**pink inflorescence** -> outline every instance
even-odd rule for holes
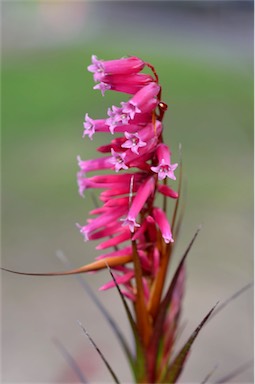
[[[104,252],[97,259],[119,258],[120,264],[114,266],[116,280],[123,288],[123,293],[134,301],[135,293],[132,281],[134,277],[134,270],[132,264],[121,263],[122,257],[132,255],[132,249],[131,242],[135,240],[142,270],[145,296],[149,300],[149,283],[155,276],[159,267],[161,247],[162,242],[166,244],[173,242],[171,228],[165,211],[155,205],[155,198],[158,193],[166,197],[177,198],[178,194],[169,187],[166,183],[167,178],[176,179],[174,174],[177,164],[171,164],[171,153],[169,147],[163,143],[162,132],[163,128],[162,121],[167,106],[161,100],[161,90],[156,72],[152,66],[136,57],[130,57],[108,61],[99,60],[96,56],[92,56],[92,64],[88,66],[88,70],[93,73],[94,80],[99,83],[93,88],[101,90],[102,94],[107,90],[122,92],[131,95],[130,99],[108,109],[106,119],[93,119],[86,114],[85,116],[83,137],[88,136],[91,140],[96,132],[106,132],[110,135],[119,134],[108,143],[97,149],[103,156],[90,160],[82,160],[78,157],[79,170],[78,175],[79,194],[83,195],[85,190],[90,188],[101,189],[100,199],[102,203],[101,207],[93,209],[90,214],[96,216],[87,220],[87,224],[83,226],[78,225],[86,240],[103,239],[96,249]],[[109,172],[87,178],[88,173],[102,170]],[[140,72],[146,67],[152,70],[152,75]],[[115,283],[111,282],[100,288],[103,290],[112,287]]]

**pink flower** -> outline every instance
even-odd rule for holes
[[[134,271],[128,271],[123,275],[115,275],[116,282],[120,285],[121,284],[127,284],[134,276]],[[99,290],[107,290],[107,289],[115,287],[115,282],[111,280],[109,283],[105,284],[99,288],[101,289]]]
[[[98,60],[96,56],[92,56],[92,63],[88,68],[94,75],[94,80],[99,83],[93,89],[100,89],[103,95],[106,90],[122,92],[132,96],[126,101],[120,102],[120,106],[113,106],[107,110],[107,116],[103,119],[92,119],[87,113],[85,117],[83,137],[88,136],[91,140],[94,134],[102,132],[111,134],[109,141],[98,147],[97,151],[101,153],[101,157],[82,161],[78,156],[78,162],[80,170],[77,175],[79,190],[81,196],[88,188],[101,189],[99,198],[102,206],[94,209],[89,213],[95,217],[87,220],[86,224],[78,227],[86,240],[99,240],[96,250],[109,250],[99,256],[99,260],[103,259],[128,260],[132,257],[132,247],[126,243],[131,240],[136,243],[138,256],[140,260],[143,275],[142,284],[145,299],[149,304],[151,284],[160,267],[163,247],[158,247],[159,239],[164,243],[169,243],[173,241],[170,225],[164,211],[156,205],[156,196],[158,192],[166,198],[177,198],[178,194],[160,181],[167,177],[175,180],[174,171],[178,164],[171,164],[169,147],[162,142],[162,118],[168,106],[160,100],[161,90],[156,72],[151,65],[136,57],[132,57],[108,61]],[[134,266],[112,263],[117,282],[122,286],[121,290],[131,301],[136,299],[136,289],[134,285]],[[103,171],[107,173],[90,177],[85,176],[92,171]],[[145,66],[153,70],[153,75],[141,73]],[[100,287],[102,291],[115,285],[112,281]],[[112,137],[117,133],[117,137]]]
[[[96,248],[98,250],[100,250],[113,247],[120,246],[120,245],[128,240],[132,239],[131,238],[130,232],[128,228],[122,228],[119,232],[119,234],[111,238],[110,239],[100,243]]]
[[[151,82],[151,83],[147,85],[137,92],[129,101],[124,103],[124,102],[121,103],[123,112],[127,114],[131,120],[132,119],[133,119],[136,113],[140,113],[145,110],[147,111],[148,109],[148,105],[151,105],[152,111],[155,107],[151,102],[154,98],[159,92],[160,90],[160,86],[158,86],[155,82]]]
[[[112,157],[105,157],[99,158],[83,161],[81,160],[80,156],[77,157],[79,168],[80,166],[81,171],[86,172],[94,171],[98,170],[107,169],[111,169],[113,168],[112,161]]]
[[[92,57],[92,64],[88,66],[88,71],[94,73],[94,81],[101,81],[102,75],[111,74],[122,74],[127,75],[137,73],[141,71],[144,68],[145,64],[142,60],[136,57],[129,57],[116,60],[112,60],[108,61],[99,60],[94,54]]]
[[[163,185],[159,184],[158,187],[158,191],[162,194],[168,197],[170,197],[176,199],[178,198],[178,193],[173,190],[168,186],[167,185]]]
[[[152,213],[156,223],[157,223],[164,239],[166,243],[172,242],[175,240],[173,240],[169,222],[164,211],[162,209],[154,207],[156,208],[153,209],[153,213]]]
[[[136,223],[136,219],[141,210],[149,197],[153,193],[155,184],[154,178],[150,177],[152,178],[147,179],[145,183],[139,188],[129,210],[127,217],[124,221],[123,225],[128,225],[130,229],[131,232],[134,232],[134,228],[140,226],[140,224]]]
[[[96,85],[93,89],[97,89],[101,90],[103,97],[106,90],[111,90],[130,94],[134,94],[140,90],[140,89],[154,80],[151,75],[137,73],[139,74],[124,75],[122,74],[108,75],[104,75],[100,76],[100,83]]]
[[[123,148],[130,148],[132,152],[133,152],[138,155],[139,153],[139,148],[142,147],[146,146],[146,142],[142,141],[142,140],[139,135],[139,133],[132,133],[126,132],[124,133],[127,140],[122,145]]]
[[[126,154],[124,153],[118,153],[114,151],[114,149],[111,150],[112,156],[111,162],[114,164],[115,168],[115,171],[118,172],[122,169],[128,169],[128,167],[125,163],[125,158]]]
[[[103,213],[96,218],[92,220],[90,220],[88,224],[84,226],[76,225],[80,228],[80,232],[84,235],[85,242],[86,241],[90,238],[90,234],[107,226],[113,222],[113,221],[118,219],[127,211],[127,207],[125,206],[121,206],[123,207],[119,207],[112,209],[105,209]]]
[[[167,177],[174,180],[177,163],[171,164],[171,150],[163,141],[163,119],[168,106],[161,100],[161,89],[157,73],[152,65],[136,57],[130,57],[108,61],[100,60],[93,54],[88,70],[93,73],[94,80],[99,83],[93,88],[101,90],[103,96],[106,90],[125,92],[129,96],[117,106],[108,109],[105,118],[93,119],[86,113],[83,125],[84,129],[83,137],[88,136],[91,140],[94,134],[104,132],[108,138],[97,149],[101,156],[83,160],[78,156],[78,167],[77,180],[79,192],[82,196],[87,189],[99,190],[99,204],[91,210],[85,224],[76,224],[85,240],[94,240],[99,241],[95,249],[101,252],[94,262],[66,272],[44,273],[39,275],[67,275],[88,272],[95,272],[110,266],[114,279],[101,286],[100,290],[104,291],[117,286],[121,293],[133,302],[131,314],[124,300],[125,307],[134,336],[135,347],[132,351],[117,327],[104,309],[101,309],[116,332],[128,357],[136,382],[164,383],[169,382],[176,383],[181,372],[191,346],[198,333],[212,312],[211,310],[178,353],[174,356],[176,339],[184,289],[185,269],[185,259],[197,233],[184,254],[168,287],[165,286],[169,263],[172,256],[174,237],[178,235],[181,216],[177,217],[178,200],[173,208],[172,229],[166,213],[168,199],[179,199],[177,194],[167,183]],[[107,363],[115,382],[119,381]],[[145,67],[150,70],[151,74],[141,72]],[[91,172],[97,172],[94,176],[86,177]]]
[[[130,254],[130,255],[132,254],[132,250],[131,246],[127,246],[120,250],[115,251],[102,254],[101,255],[96,257],[97,260],[103,259],[109,257],[114,257],[126,255]]]
[[[106,122],[109,126],[109,129],[112,134],[114,133],[115,129],[116,126],[121,125],[125,125],[129,124],[130,116],[129,118],[128,114],[123,111],[123,108],[112,106],[112,109],[109,108],[107,112],[107,113],[109,117],[106,121]]]
[[[169,149],[165,144],[161,143],[162,144],[159,144],[156,152],[158,160],[159,165],[151,167],[151,170],[156,173],[158,173],[158,176],[161,181],[167,177],[168,177],[174,180],[176,180],[176,178],[174,174],[174,170],[176,169],[178,165],[177,163],[173,164],[170,163],[170,153]]]

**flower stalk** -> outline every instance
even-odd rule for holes
[[[84,226],[78,226],[86,241],[108,235],[112,238],[101,242],[97,249],[106,249],[115,246],[114,259],[122,257],[123,242],[130,241],[132,247],[124,247],[132,263],[115,265],[111,265],[116,283],[121,285],[120,292],[133,302],[135,320],[141,349],[144,356],[144,365],[141,376],[134,373],[138,382],[155,382],[160,378],[162,365],[158,363],[160,343],[162,342],[164,329],[168,324],[174,333],[172,326],[166,316],[167,305],[164,314],[160,332],[155,332],[155,326],[158,322],[158,314],[162,305],[162,296],[174,241],[170,223],[167,217],[167,199],[178,201],[178,193],[167,185],[167,180],[176,180],[174,172],[179,164],[171,162],[171,151],[163,141],[163,118],[168,106],[161,99],[162,92],[157,72],[152,65],[134,57],[108,61],[99,60],[93,55],[92,64],[87,69],[93,73],[94,80],[99,83],[93,88],[100,89],[103,95],[109,90],[125,92],[133,96],[126,102],[120,102],[121,107],[114,106],[108,109],[108,118],[94,120],[85,115],[84,138],[87,134],[91,140],[96,132],[104,131],[113,135],[117,132],[122,135],[114,139],[97,150],[107,156],[91,160],[83,161],[78,157],[79,170],[78,177],[79,190],[82,195],[87,188],[96,187],[105,189],[99,196],[104,206],[90,213],[99,215]],[[95,178],[87,178],[87,172],[104,169],[117,172],[121,177],[110,175],[98,185]],[[172,333],[165,343],[169,345],[164,351],[169,354],[174,338]],[[157,194],[163,194],[163,207],[159,207],[155,204]],[[146,67],[153,72],[151,76],[140,72]],[[107,253],[98,256],[100,260],[108,260]],[[169,361],[169,356],[161,355],[162,361]],[[113,285],[109,283],[101,287],[105,290]],[[177,311],[179,316],[181,303],[179,301]]]
[[[97,189],[101,191],[99,197],[101,205],[89,211],[91,216],[84,225],[76,224],[86,241],[99,240],[99,245],[95,248],[100,252],[95,261],[78,268],[62,272],[40,273],[31,273],[7,271],[25,275],[48,276],[70,275],[109,269],[112,279],[101,286],[102,291],[117,287],[132,330],[135,346],[134,354],[116,325],[113,328],[124,349],[136,383],[175,383],[178,379],[186,361],[188,353],[196,337],[214,309],[212,309],[206,316],[179,352],[173,357],[179,326],[185,282],[185,261],[198,232],[195,235],[184,254],[168,287],[166,285],[166,279],[175,243],[178,236],[181,218],[178,214],[182,175],[182,168],[180,163],[178,193],[171,186],[176,180],[175,172],[179,164],[172,162],[172,152],[163,139],[164,117],[168,107],[162,99],[162,90],[157,72],[152,65],[136,57],[130,57],[107,61],[99,60],[96,56],[92,56],[92,64],[87,67],[98,84],[93,88],[100,90],[103,95],[110,90],[129,94],[129,100],[107,109],[107,117],[94,119],[86,113],[83,125],[84,127],[83,137],[92,140],[95,134],[108,133],[111,139],[97,149],[101,156],[94,159],[85,159],[77,158],[79,170],[77,174],[78,191],[82,197],[88,189]],[[174,212],[170,221],[168,217],[167,205],[171,203]],[[163,206],[158,206],[157,196],[163,196]],[[111,368],[110,372],[114,378],[115,382],[119,382]],[[97,174],[89,177],[90,171]],[[143,73],[146,68],[151,74]]]
[[[112,265],[116,283],[121,285],[121,293],[133,301],[135,321],[143,355],[144,364],[142,377],[134,372],[137,382],[157,382],[161,376],[162,364],[158,364],[160,343],[164,341],[163,332],[169,321],[166,315],[168,302],[164,309],[163,319],[160,324],[160,331],[155,332],[159,311],[162,306],[162,296],[174,241],[170,224],[167,217],[167,198],[178,200],[178,193],[167,185],[167,179],[176,180],[174,172],[179,164],[171,164],[171,153],[169,148],[163,141],[163,118],[168,106],[161,99],[161,88],[158,75],[153,66],[136,58],[127,58],[105,62],[92,56],[92,64],[88,68],[94,75],[94,80],[99,83],[93,88],[102,90],[103,96],[107,90],[121,91],[133,95],[129,101],[120,103],[121,107],[114,106],[108,109],[108,118],[94,120],[85,115],[84,135],[92,139],[95,132],[107,131],[111,134],[125,133],[97,150],[103,154],[110,153],[110,156],[93,160],[83,161],[79,158],[79,165],[81,170],[78,174],[78,183],[81,194],[92,181],[82,173],[106,168],[124,173],[130,177],[129,188],[122,184],[121,178],[116,179],[109,177],[114,183],[105,185],[106,190],[101,193],[100,198],[104,203],[104,209],[92,212],[100,215],[79,229],[85,235],[85,240],[92,239],[97,234],[106,234],[105,228],[109,235],[116,234],[109,240],[103,241],[98,248],[105,249],[111,246],[117,247],[114,253],[114,257],[120,254],[123,241],[130,240],[131,246],[128,251],[132,261],[128,267],[120,263],[117,268]],[[169,355],[174,339],[174,327],[169,323],[172,333],[165,343],[169,345],[164,351]],[[158,193],[163,195],[163,204],[162,209],[154,204]],[[114,218],[120,223],[113,226],[113,232],[107,221],[108,216],[110,224]],[[140,73],[146,66],[152,71],[152,75]],[[170,356],[163,355],[160,360],[167,362]],[[177,302],[177,311],[179,316],[181,302]],[[105,284],[103,289],[110,288],[111,284]],[[99,257],[103,260],[108,257],[104,254]]]

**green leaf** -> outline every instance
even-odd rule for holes
[[[206,384],[211,377],[218,367],[218,365],[216,365],[206,376],[202,381],[200,384]]]
[[[240,295],[250,288],[253,287],[254,283],[252,282],[250,282],[237,291],[223,302],[223,303],[220,304],[214,312],[210,319],[210,320],[212,319],[227,306],[230,302],[234,300]]]
[[[129,361],[135,378],[136,378],[137,382],[139,382],[140,378],[143,378],[145,374],[145,355],[143,347],[140,338],[137,327],[126,301],[124,296],[121,291],[117,282],[112,272],[110,267],[107,265],[107,267],[115,284],[116,288],[118,292],[122,302],[128,319],[132,330],[136,346],[136,359],[135,359],[130,355]]]
[[[196,232],[186,250],[180,262],[176,271],[169,287],[163,300],[160,305],[158,314],[155,321],[154,330],[150,341],[149,348],[149,354],[148,352],[149,360],[148,366],[149,368],[149,377],[152,382],[156,379],[156,372],[155,372],[157,356],[159,348],[160,341],[163,336],[162,333],[164,328],[164,324],[169,306],[171,302],[173,293],[180,274],[184,265],[185,260],[197,236],[200,229],[200,227]]]
[[[113,379],[116,384],[120,384],[120,382],[110,365],[104,355],[98,347],[92,338],[88,333],[87,331],[81,323],[79,320],[78,323],[81,328],[97,352],[107,368]]]
[[[248,369],[253,367],[254,363],[253,359],[240,366],[236,369],[229,373],[225,376],[215,382],[215,384],[217,384],[230,383],[232,379],[239,375],[240,374]]]
[[[125,353],[130,364],[131,368],[133,368],[134,363],[132,354],[128,345],[120,328],[109,312],[105,307],[100,301],[94,292],[90,287],[88,283],[84,280],[82,276],[78,274],[73,276],[78,280],[82,287],[101,313],[112,329],[121,345]],[[72,269],[72,267],[66,256],[63,255],[62,252],[58,252],[58,256],[62,262],[66,265],[67,268]]]
[[[204,325],[212,313],[215,308],[215,306],[214,306],[205,317],[199,325],[192,334],[188,340],[184,345],[173,361],[168,368],[168,369],[162,382],[165,383],[174,383],[176,382],[184,367],[185,362],[191,347],[196,338]]]
[[[62,343],[57,338],[53,338],[53,341],[54,343],[60,351],[63,356],[67,362],[79,379],[80,381],[80,383],[87,384],[88,382],[81,370],[76,362],[70,354],[66,349]]]

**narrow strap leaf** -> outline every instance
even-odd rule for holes
[[[184,188],[183,197],[180,204],[179,202],[179,213],[176,219],[174,229],[172,230],[173,234],[174,242],[175,247],[178,240],[180,231],[180,230],[184,215],[186,206],[186,185],[184,185],[183,190]],[[169,244],[168,245],[169,247]]]
[[[149,357],[150,377],[151,381],[155,380],[155,373],[156,375],[155,369],[158,349],[160,341],[162,337],[162,332],[168,308],[171,301],[174,290],[180,274],[184,265],[186,258],[199,232],[200,228],[199,227],[187,248],[180,262],[176,271],[169,287],[163,300],[160,305],[157,316],[155,321],[154,330],[150,341],[149,350],[150,350]]]
[[[254,283],[252,282],[250,282],[237,291],[222,303],[220,304],[219,305],[212,315],[210,319],[210,320],[212,319],[227,306],[230,302],[234,300],[243,293],[250,288],[253,287]]]
[[[215,384],[217,384],[230,383],[232,379],[239,375],[248,369],[253,367],[254,363],[253,359],[240,366],[239,367],[228,374],[215,382]]]
[[[155,322],[154,333],[152,337],[151,342],[153,344],[157,341],[159,341],[159,336],[162,331],[165,318],[167,311],[167,309],[171,301],[172,295],[177,281],[183,265],[190,250],[199,232],[200,228],[198,228],[198,229],[193,237],[184,254],[180,262],[172,280],[170,285],[164,298],[160,306],[159,312]]]
[[[120,343],[130,363],[130,364],[132,368],[134,363],[133,361],[133,357],[126,341],[118,325],[105,307],[100,301],[94,292],[90,287],[88,283],[84,280],[82,276],[78,275],[75,275],[76,279],[78,280],[82,287],[93,302],[99,310],[106,320],[111,327],[116,336]],[[66,256],[64,256],[62,252],[58,252],[58,256],[64,264],[70,268],[71,268],[70,262],[68,261]]]
[[[136,352],[137,354],[136,359],[132,359],[132,355],[130,361],[134,376],[138,379],[144,376],[145,359],[145,355],[144,350],[137,327],[126,301],[124,296],[121,291],[119,285],[114,276],[109,266],[107,266],[115,285],[124,307],[128,319],[133,333],[136,346]]]
[[[112,257],[108,257],[104,259],[101,259],[76,269],[68,270],[70,271],[59,272],[39,273],[35,273],[21,272],[8,269],[4,268],[0,268],[1,270],[16,274],[22,275],[33,276],[60,276],[77,274],[94,271],[107,268],[106,267],[106,263],[111,267],[125,264],[131,261],[132,261],[132,255],[123,255],[125,256]]]
[[[218,365],[216,365],[205,377],[200,384],[206,384],[211,377],[218,367]]]
[[[120,384],[120,382],[110,365],[103,354],[94,341],[88,333],[87,331],[81,323],[79,320],[78,323],[81,328],[97,352],[107,368],[113,379],[116,384]]]
[[[184,367],[185,362],[191,347],[196,338],[204,325],[216,307],[214,306],[205,317],[199,325],[192,334],[188,340],[170,365],[167,371],[163,380],[164,383],[174,383],[176,382]]]
[[[88,380],[87,380],[79,367],[76,362],[70,354],[66,349],[62,343],[56,338],[54,338],[52,339],[54,343],[60,351],[63,356],[71,368],[77,376],[79,379],[81,383],[86,384],[88,383]]]
[[[138,331],[136,325],[126,301],[124,296],[121,291],[119,287],[119,285],[116,280],[115,277],[112,272],[111,269],[108,264],[105,265],[107,266],[109,273],[110,273],[113,280],[115,284],[117,290],[119,294],[125,310],[129,321],[133,332],[134,334],[138,335]]]

